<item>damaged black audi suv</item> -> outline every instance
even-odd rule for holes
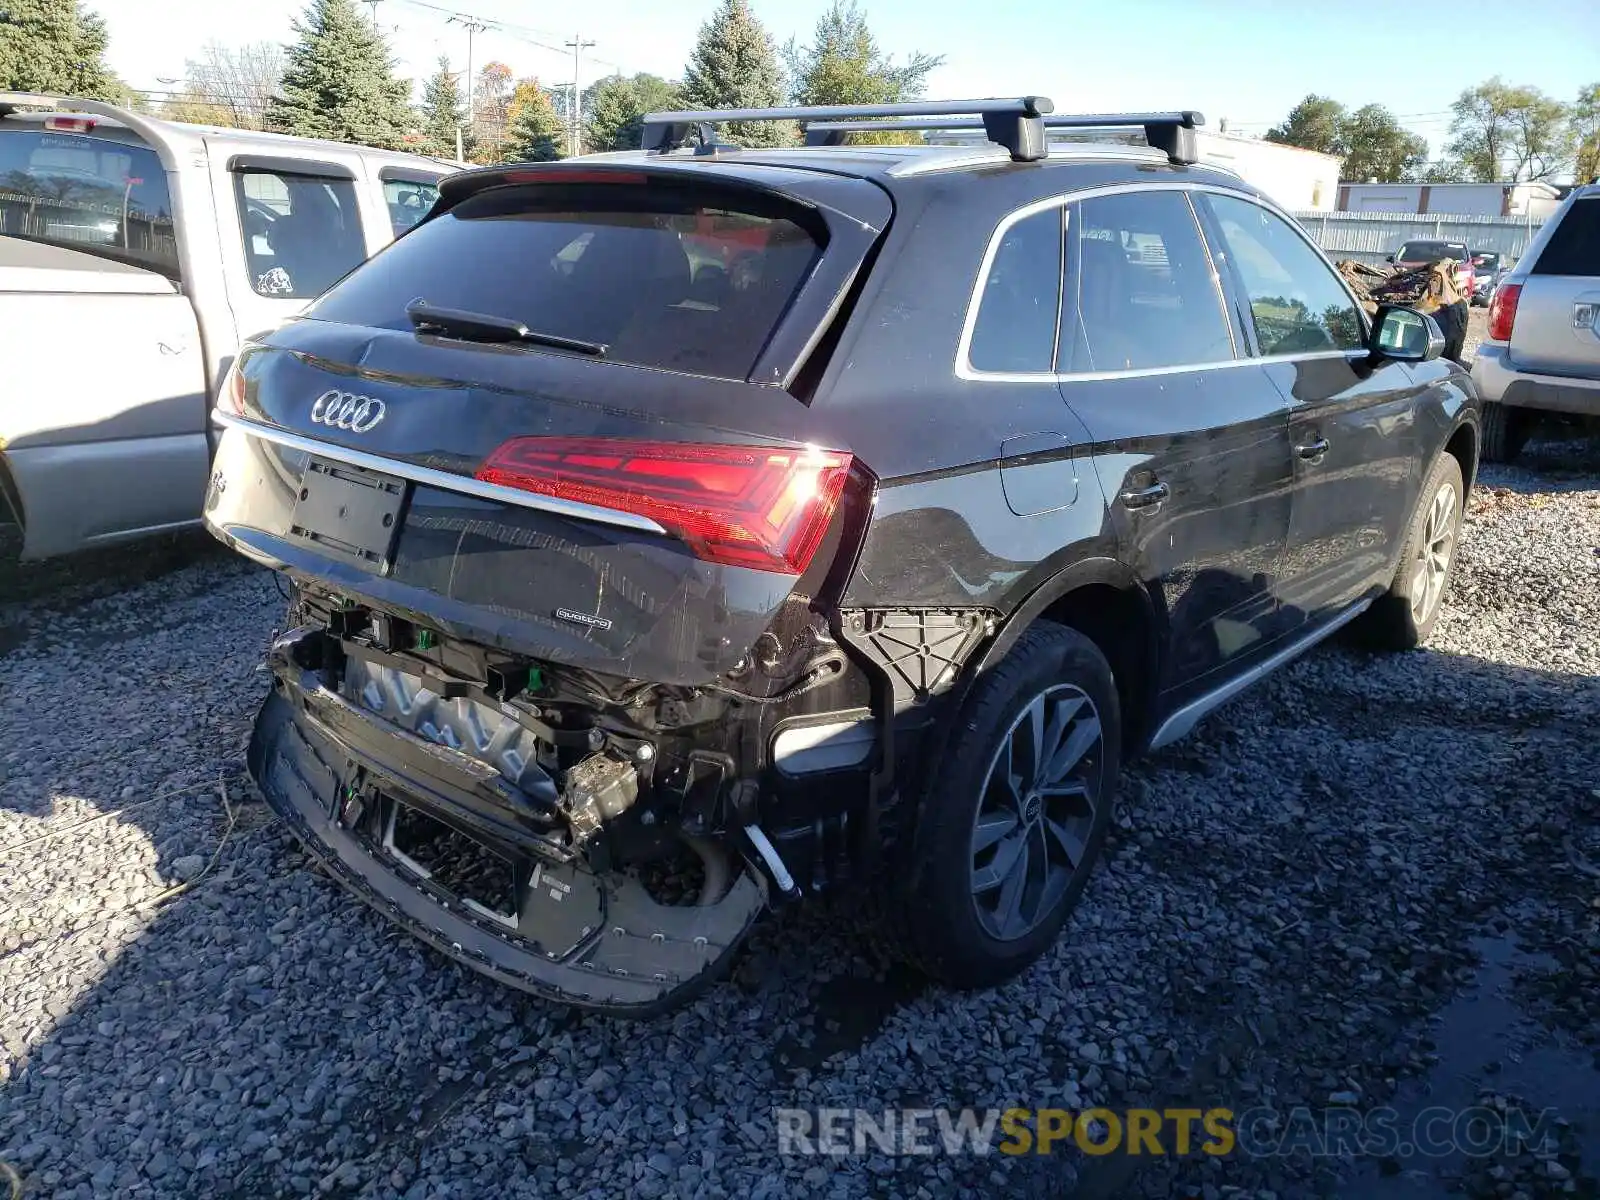
[[[222,432],[204,511],[216,536],[287,578],[292,594],[248,758],[261,792],[335,878],[428,944],[495,979],[561,1003],[642,1014],[682,1000],[717,973],[768,904],[848,887],[894,951],[949,985],[990,986],[1034,962],[1058,937],[1105,839],[1121,762],[1178,738],[1214,707],[1342,626],[1392,650],[1418,645],[1437,618],[1477,457],[1477,399],[1430,317],[1402,308],[1365,310],[1294,220],[1236,174],[1198,162],[1195,113],[1056,117],[1043,97],[914,105],[652,114],[638,151],[472,170],[447,178],[429,216],[288,323],[246,345],[222,386],[213,415]],[[717,132],[768,119],[791,122],[804,145],[742,150]],[[938,133],[915,145],[854,144],[852,135],[889,129]]]

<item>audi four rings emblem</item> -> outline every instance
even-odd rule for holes
[[[313,404],[310,416],[311,422],[360,434],[369,431],[384,418],[386,409],[382,400],[331,389],[319,396]]]

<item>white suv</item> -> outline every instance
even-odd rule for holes
[[[1541,229],[1518,264],[1499,283],[1491,303],[1488,335],[1477,351],[1471,373],[1483,399],[1483,457],[1490,461],[1510,461],[1521,450],[1541,411],[1600,416],[1600,185],[1575,189]]]

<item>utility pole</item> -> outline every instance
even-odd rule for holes
[[[581,53],[583,49],[592,48],[596,43],[592,41],[584,41],[580,32],[573,40],[564,43],[573,50],[574,68],[571,114],[572,119],[571,154],[575,156],[582,154],[581,71]]]
[[[374,28],[377,28],[377,16],[376,18],[377,6],[382,0],[362,0],[362,2],[368,5],[371,9]]]
[[[466,79],[467,102],[466,109],[466,128],[471,129],[475,119],[475,89],[472,71],[474,33],[486,30],[488,25],[472,17],[456,14],[448,17],[447,24],[460,24],[466,29],[468,36]],[[457,137],[458,161],[462,161],[462,126],[457,127]]]

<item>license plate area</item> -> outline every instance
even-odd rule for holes
[[[388,855],[407,871],[459,900],[463,906],[478,915],[513,929],[518,928],[519,898],[516,867],[508,858],[421,810],[392,799],[386,801],[382,844]]]
[[[304,471],[290,527],[291,536],[313,544],[322,552],[343,558],[377,574],[387,574],[392,566],[393,550],[406,497],[405,480],[345,464],[312,457]]]

